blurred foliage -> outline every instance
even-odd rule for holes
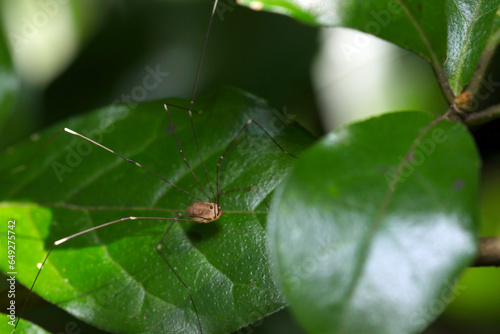
[[[136,85],[142,85],[149,67],[170,73],[168,77],[156,88],[148,93],[144,100],[152,100],[174,96],[190,97],[208,21],[212,1],[144,1],[131,0],[102,2],[94,8],[96,14],[104,17],[98,21],[81,9],[85,5],[73,6],[74,18],[80,23],[91,17],[95,25],[91,27],[82,23],[77,25],[86,31],[79,40],[79,51],[63,72],[53,80],[37,86],[25,84],[21,92],[23,102],[18,105],[18,109],[30,109],[25,115],[10,121],[9,128],[17,128],[15,133],[3,133],[0,142],[0,147],[12,144],[31,133],[63,119],[109,104],[117,100],[125,101]],[[318,132],[319,126],[309,75],[309,68],[316,49],[316,29],[299,24],[291,19],[266,13],[257,13],[228,1],[227,11],[216,13],[201,73],[197,96],[212,92],[224,85],[229,85],[244,89],[264,98],[280,110],[286,109],[289,115],[299,115],[307,126]],[[52,45],[56,49],[63,46]]]

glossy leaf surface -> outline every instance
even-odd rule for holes
[[[312,147],[294,167],[290,174],[276,192],[268,220],[268,227],[272,251],[279,279],[295,316],[309,333],[378,333],[382,334],[417,333],[425,329],[446,307],[458,277],[475,255],[475,237],[477,229],[477,200],[479,165],[478,155],[471,136],[461,124],[435,120],[431,114],[416,112],[401,112],[370,119],[337,130]]]

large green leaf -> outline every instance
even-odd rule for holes
[[[326,0],[301,1],[293,0],[264,0],[260,1],[242,0],[240,3],[256,8],[272,11],[288,15],[307,23],[324,26],[339,26],[356,29],[377,36],[414,52],[430,62],[440,79],[445,80],[444,71],[447,76],[454,95],[461,92],[464,86],[468,84],[494,24],[494,20],[498,15],[500,0],[487,1],[459,0],[436,1],[432,0]],[[338,45],[345,52],[359,52],[364,46],[364,41],[359,39],[348,45]]]
[[[461,124],[434,120],[432,115],[420,112],[403,112],[385,115],[348,126],[330,134],[305,154],[276,192],[268,219],[271,247],[279,278],[292,310],[299,321],[310,333],[355,333],[387,334],[416,333],[422,330],[440,314],[448,302],[457,277],[472,260],[475,253],[475,238],[477,227],[477,200],[479,160],[472,138]]]
[[[271,192],[285,175],[289,166],[297,160],[285,154],[254,125],[250,125],[224,159],[219,185],[222,190],[255,187],[252,191],[242,191],[223,194],[220,199],[224,214],[220,219],[209,224],[176,223],[164,243],[162,252],[189,288],[200,318],[204,333],[228,333],[257,320],[283,307],[285,302],[271,274],[266,244],[265,224]],[[8,175],[2,179],[2,219],[16,219],[18,280],[28,287],[32,283],[37,271],[37,267],[54,241],[87,228],[127,216],[173,217],[179,212],[183,212],[194,199],[142,170],[79,138],[63,132],[51,142],[29,166],[20,172]],[[89,323],[112,332],[129,333],[166,332],[171,333],[200,332],[199,325],[186,289],[156,252],[156,247],[170,221],[136,220],[113,225],[74,239],[55,248],[35,287],[36,293]],[[45,132],[37,142],[22,145],[0,156],[3,170],[9,170],[26,162],[48,137],[64,126],[89,136],[200,197],[205,197],[180,157],[161,101],[146,104],[107,108],[67,122]],[[298,155],[312,142],[311,136],[297,125],[284,126],[284,116],[253,96],[233,89],[225,89],[216,95],[196,102],[196,109],[204,112],[194,115],[200,147],[210,178],[214,181],[216,163],[227,145],[251,116],[263,125],[288,151]],[[203,178],[186,111],[171,107],[170,111],[181,145],[198,177]],[[172,101],[187,106],[186,101]]]

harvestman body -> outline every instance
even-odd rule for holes
[[[137,217],[131,216],[112,221],[84,230],[61,239],[54,242],[40,266],[29,292],[28,297],[32,292],[38,278],[53,249],[57,246],[77,237],[96,230],[121,222],[140,219],[145,220],[168,220],[172,221],[166,230],[157,246],[158,253],[170,269],[179,280],[185,288],[189,297],[197,318],[198,325],[201,333],[203,333],[203,329],[197,309],[189,288],[166,258],[160,252],[162,245],[170,230],[177,221],[192,221],[203,224],[212,222],[218,219],[222,216],[223,212],[220,205],[220,194],[225,193],[219,190],[219,167],[226,154],[238,138],[249,125],[253,123],[265,133],[283,153],[295,158],[297,158],[282,148],[270,134],[258,123],[254,119],[249,119],[237,133],[228,145],[219,159],[216,170],[216,191],[214,192],[208,178],[207,173],[201,155],[195,132],[192,116],[192,112],[197,84],[211,26],[216,8],[219,0],[215,0],[206,34],[193,88],[191,101],[188,112],[199,158],[212,196],[209,196],[196,176],[189,164],[183,152],[175,132],[169,112],[167,103],[164,105],[170,124],[172,128],[174,137],[180,153],[189,170],[207,197],[208,201],[203,200],[189,192],[181,188],[135,161],[127,158],[107,147],[79,133],[67,128],[61,130],[49,139],[47,143],[40,148],[42,149],[52,140],[63,131],[81,138],[144,170],[197,200],[188,206],[185,215],[179,214],[176,218],[156,217]],[[17,327],[27,302],[26,300],[17,321],[13,333]],[[238,189],[232,191],[247,190],[249,189]],[[178,218],[183,216],[189,219]],[[41,150],[34,155],[36,156]]]

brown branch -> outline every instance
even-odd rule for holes
[[[475,267],[493,266],[500,267],[500,237],[484,237],[479,240],[478,253],[474,262],[471,266]]]
[[[455,96],[452,90],[447,76],[444,71],[442,67],[439,67],[433,64],[432,63],[432,67],[435,74],[443,95],[448,102],[449,104],[453,103]]]
[[[469,113],[464,116],[463,121],[466,125],[470,126],[471,125],[479,125],[485,123],[486,123],[495,119],[500,118],[500,104],[498,104],[490,107],[482,111],[473,113]]]

